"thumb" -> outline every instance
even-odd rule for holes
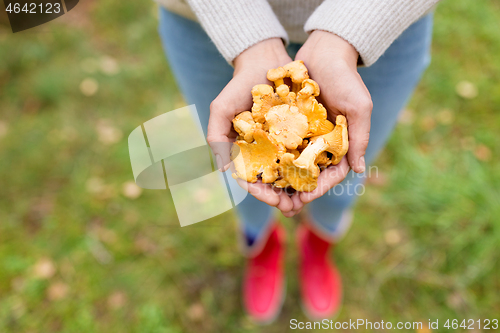
[[[347,113],[349,144],[349,149],[347,153],[347,160],[352,169],[357,173],[363,173],[366,167],[365,158],[364,156],[366,151],[369,140],[371,119],[372,103],[368,97],[367,101],[359,103],[354,111]]]

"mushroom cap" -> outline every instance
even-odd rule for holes
[[[316,165],[311,166],[313,167],[307,169],[299,168],[294,165],[294,155],[289,153],[284,153],[280,160],[279,167],[280,173],[284,179],[283,183],[287,182],[289,184],[297,191],[308,192],[313,191],[317,186],[317,179],[319,175],[320,171],[319,167]]]
[[[264,117],[271,107],[282,104],[281,98],[274,92],[274,88],[272,86],[265,84],[260,84],[253,87],[251,92],[253,97],[252,115],[255,122],[264,123],[265,119]]]
[[[265,116],[266,121],[269,127],[269,133],[276,141],[281,143],[288,149],[296,149],[299,144],[301,144],[303,139],[307,133],[308,127],[307,117],[298,111],[297,107],[284,104],[282,105],[274,106],[269,110]]]
[[[262,182],[267,183],[271,183],[278,178],[278,154],[282,149],[277,142],[264,131],[260,129],[256,129],[253,134],[255,141],[251,143],[241,140],[234,143],[231,149],[231,159],[233,160],[236,171],[236,176],[251,183],[255,183],[258,179],[258,175],[262,173]]]
[[[297,106],[302,114],[306,115],[308,122],[308,132],[306,137],[310,137],[317,136],[329,133],[334,129],[334,125],[329,121],[327,119],[327,112],[323,105],[317,102],[317,100],[313,98],[311,106],[305,106],[306,103],[302,103],[303,100],[297,98]]]
[[[348,136],[348,131],[346,118],[342,115],[337,115],[335,128],[330,132],[326,134],[319,136],[311,138],[311,142],[315,142],[321,138],[327,141],[329,146],[326,150],[327,151],[333,154],[332,160],[332,164],[335,165],[339,163],[344,155],[347,153],[349,147]]]
[[[287,74],[286,76],[291,78],[292,82],[295,83],[300,83],[305,80],[309,78],[308,71],[302,60],[297,60],[287,64],[282,67],[286,70]]]
[[[285,78],[287,74],[287,72],[283,67],[279,67],[277,68],[268,70],[267,75],[267,79],[270,81],[277,81],[277,80]]]
[[[326,151],[323,151],[316,157],[315,164],[317,164],[321,166],[325,165],[328,166],[332,162],[328,155]]]
[[[257,124],[261,126],[257,126],[250,111],[245,111],[240,113],[232,120],[233,126],[236,131],[245,141],[249,142],[253,142],[253,133],[256,128],[262,127],[262,124]]]
[[[316,81],[315,81],[311,79],[305,79],[302,83],[302,88],[298,93],[298,95],[313,96],[317,96],[320,94],[320,90],[319,86]]]

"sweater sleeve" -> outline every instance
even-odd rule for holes
[[[187,0],[202,26],[224,58],[231,64],[234,59],[242,52],[251,46],[261,41],[271,38],[277,37],[282,39],[288,44],[288,37],[286,32],[266,0]]]
[[[440,0],[326,0],[311,14],[304,27],[305,31],[309,33],[315,30],[324,30],[335,34],[347,41],[356,48],[365,66],[370,66],[377,60],[401,33],[433,7]]]

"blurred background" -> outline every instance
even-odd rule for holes
[[[308,320],[301,312],[296,268],[297,252],[293,240],[294,220],[281,218],[289,232],[287,260],[288,291],[282,314],[274,325],[256,328],[242,313],[240,289],[244,259],[238,254],[233,214],[229,212],[199,224],[180,228],[169,191],[143,190],[134,185],[128,153],[127,136],[140,123],[184,105],[164,57],[157,32],[157,7],[152,1],[82,0],[75,9],[62,17],[37,28],[13,34],[2,11],[0,30],[0,332],[287,332],[290,319]],[[373,321],[405,321],[497,318],[500,311],[500,172],[498,155],[500,151],[500,1],[444,0],[436,11],[432,62],[387,147],[377,161],[379,176],[369,179],[365,193],[356,204],[354,225],[332,254],[341,269],[345,285],[344,305],[338,321],[361,318]]]

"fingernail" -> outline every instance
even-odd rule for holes
[[[360,172],[358,173],[362,173],[365,172],[366,167],[365,163],[365,159],[363,155],[362,157],[360,157],[359,162],[359,166]]]
[[[216,161],[217,167],[219,171],[223,172],[223,166],[222,159],[219,154],[215,154]]]

